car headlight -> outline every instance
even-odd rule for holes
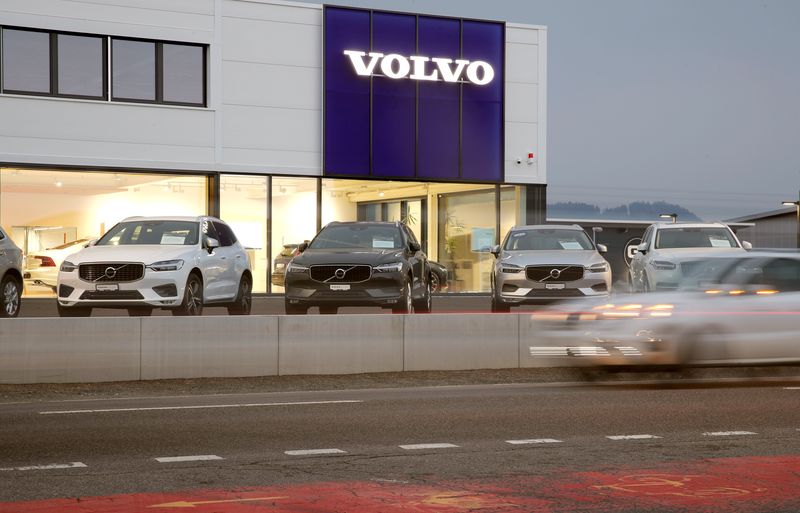
[[[308,272],[308,267],[304,266],[291,262],[287,265],[286,269],[286,273],[304,273]]]
[[[174,260],[169,260],[156,262],[146,267],[154,271],[175,271],[179,270],[183,267],[184,261],[179,259]]]
[[[652,262],[653,266],[656,270],[673,270],[677,267],[675,263],[666,261],[657,261],[657,260]]]
[[[518,273],[522,272],[523,268],[519,266],[512,264],[502,264],[500,267],[500,272],[503,273],[507,273],[511,274]]]
[[[63,272],[73,272],[79,268],[74,264],[68,261],[64,261],[61,265],[60,267],[60,271]]]
[[[586,268],[587,272],[594,273],[605,272],[608,270],[608,266],[607,262],[601,262],[603,263],[599,263],[593,264],[591,265]]]
[[[278,270],[280,270],[284,268],[285,266],[285,264],[283,263],[278,263],[275,265],[275,269]]]
[[[393,262],[395,263],[383,264],[373,267],[373,271],[377,273],[398,272],[402,271],[403,266],[403,262]]]

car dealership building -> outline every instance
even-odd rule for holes
[[[488,251],[515,224],[544,223],[546,190],[546,27],[461,18],[455,12],[444,16],[260,0],[3,0],[0,9],[0,224],[27,254],[80,238],[97,237],[125,217],[137,215],[216,215],[228,222],[248,249],[253,264],[256,293],[282,293],[270,280],[274,261],[284,247],[310,239],[329,221],[396,220],[409,224],[431,257],[450,269],[451,292],[487,292],[493,256]],[[50,295],[50,290],[29,285],[27,295]]]

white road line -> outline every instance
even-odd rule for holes
[[[153,458],[157,461],[161,463],[185,462],[194,461],[204,461],[219,460],[223,460],[224,458],[214,455],[195,455],[191,456],[164,457]]]
[[[156,411],[167,410],[185,410],[198,409],[231,408],[261,407],[278,406],[312,405],[335,404],[362,403],[362,400],[334,400],[330,401],[283,402],[267,403],[220,404],[214,405],[178,406],[131,408],[103,409],[71,410],[42,411],[38,413],[44,415],[65,414],[97,413],[112,412]]]
[[[514,445],[533,444],[537,444],[560,443],[564,443],[561,440],[544,438],[545,439],[533,439],[511,440],[507,440],[506,443]]]
[[[73,463],[61,464],[55,464],[32,466],[13,467],[5,468],[0,468],[0,471],[17,471],[40,470],[62,469],[77,468],[85,468],[88,466],[81,462],[71,462]]]
[[[657,439],[662,437],[648,434],[637,434],[635,435],[621,435],[607,436],[606,438],[613,440],[629,440],[650,439]]]
[[[800,390],[800,387],[784,387],[785,390]]]
[[[285,451],[285,454],[292,456],[315,455],[340,454],[346,454],[346,451],[334,448],[329,449],[323,449],[301,450],[295,450]]]
[[[754,435],[758,433],[747,431],[721,431],[719,432],[706,432],[702,434],[705,436],[728,436],[749,435]]]
[[[454,448],[458,448],[459,446],[454,444],[446,443],[430,443],[426,444],[420,444],[400,445],[399,447],[405,450],[416,450],[435,449]]]

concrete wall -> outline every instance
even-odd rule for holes
[[[0,383],[46,383],[122,381],[181,378],[360,373],[426,370],[459,370],[560,365],[557,359],[539,360],[530,356],[530,346],[537,338],[528,313],[513,314],[345,315],[274,316],[175,318],[171,317],[62,319],[56,318],[0,319]]]

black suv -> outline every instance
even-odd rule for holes
[[[378,306],[391,309],[396,313],[431,312],[431,270],[426,256],[413,233],[403,223],[375,222],[332,222],[324,227],[310,243],[298,246],[301,253],[293,258],[286,268],[285,283],[285,306],[287,314],[305,314],[310,306],[318,306],[322,314],[334,314],[340,306]]]

